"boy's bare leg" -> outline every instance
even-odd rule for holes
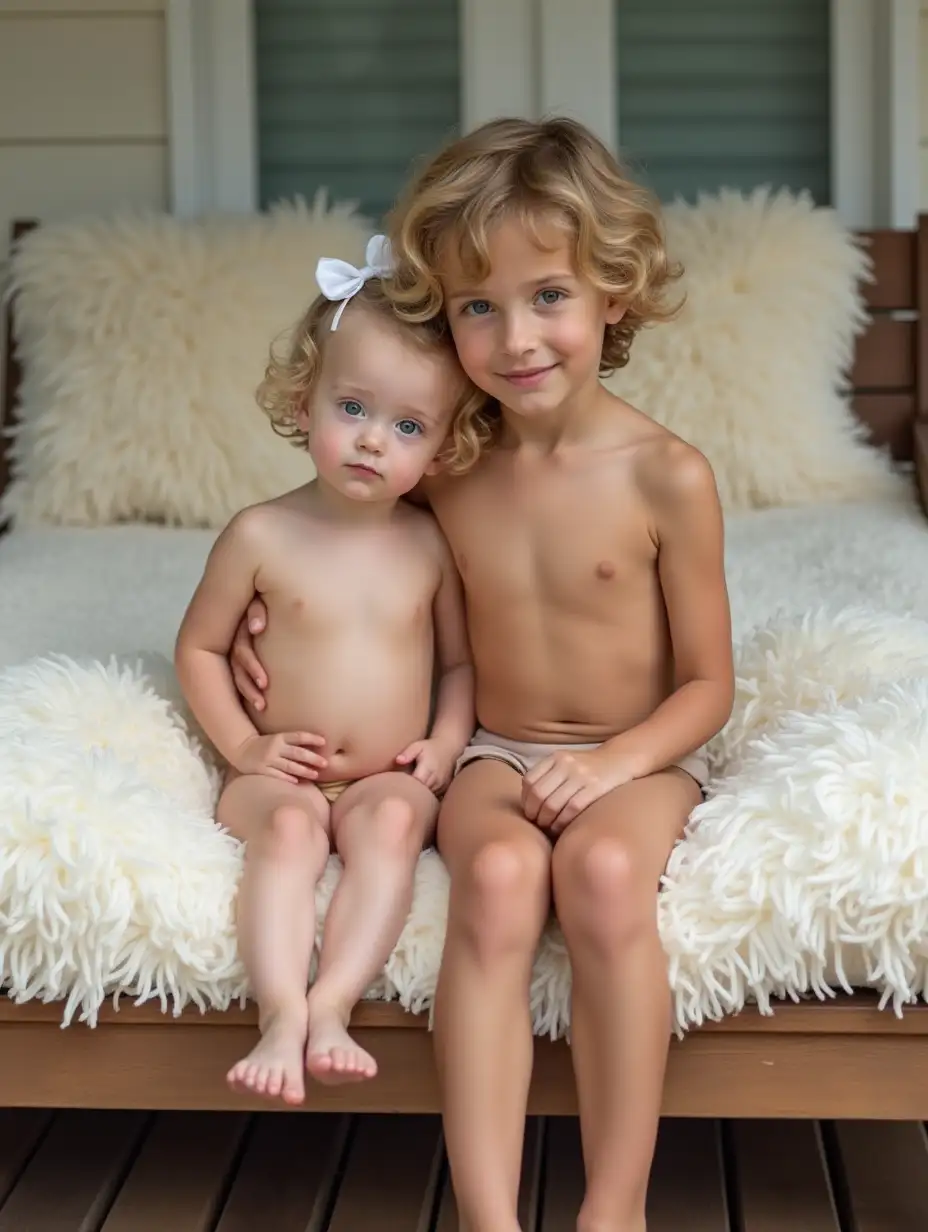
[[[552,867],[556,911],[569,949],[573,975],[571,1034],[588,1189],[577,1225],[578,1232],[644,1232],[646,1194],[658,1124],[671,1024],[671,1003],[666,961],[657,930],[657,896],[660,876],[693,808],[701,799],[698,785],[682,770],[671,769],[622,786],[589,807],[563,832],[553,852]]]
[[[304,1098],[303,1051],[308,1031],[305,998],[315,932],[314,890],[329,855],[328,804],[314,784],[296,786],[263,775],[242,775],[230,780],[220,799],[216,820],[248,844],[237,903],[238,945],[259,1010],[261,1040],[252,1051],[229,1071],[228,1082],[234,1087],[300,1104]]]
[[[451,878],[448,926],[435,1003],[435,1037],[447,1150],[462,1227],[469,1232],[517,1232],[518,1191],[527,1098],[533,1058],[529,989],[533,960],[550,905],[550,842],[523,814],[521,806],[521,777],[508,765],[488,759],[469,764],[451,784],[438,817],[438,846]]]
[[[417,859],[433,833],[439,803],[431,791],[407,773],[381,773],[349,786],[332,807],[333,842],[345,866],[327,915],[317,977],[308,995],[309,1034],[305,1063],[312,1077],[327,1083],[361,1080],[375,1075],[377,1067],[373,1058],[353,1041],[347,1030],[351,1010],[389,958],[409,915]]]

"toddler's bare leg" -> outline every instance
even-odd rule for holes
[[[596,802],[565,830],[553,850],[553,883],[557,913],[569,949],[573,974],[571,1037],[588,1189],[577,1225],[578,1232],[644,1232],[646,1195],[659,1117],[671,1025],[671,1003],[666,960],[657,929],[658,883],[671,851],[700,795],[696,783],[682,770],[671,769],[625,785]]]
[[[409,914],[417,859],[433,831],[439,804],[430,790],[407,773],[386,773],[365,778],[347,789],[332,808],[333,842],[345,866],[327,915],[317,977],[308,997],[309,1025],[306,1064],[311,1076],[328,1083],[363,1080],[376,1074],[376,1062],[350,1038],[347,1027],[351,1011],[391,954]]]
[[[303,1051],[307,1034],[306,993],[315,929],[314,889],[329,856],[328,804],[314,784],[295,786],[263,775],[242,775],[229,782],[220,799],[217,820],[248,845],[237,905],[239,947],[259,1010],[261,1041],[227,1075],[231,1086],[297,1104],[304,1100]]]
[[[438,826],[438,846],[451,878],[448,926],[435,1004],[435,1039],[448,1156],[462,1227],[469,1232],[518,1232],[517,1201],[527,1098],[533,1059],[529,988],[534,955],[549,910],[551,849],[548,839],[524,817],[521,806],[521,778],[510,766],[488,759],[469,764],[453,782],[442,804]]]

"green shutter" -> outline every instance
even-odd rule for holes
[[[328,188],[331,199],[357,201],[366,214],[376,221],[389,208],[417,160],[431,153],[458,130],[460,72],[457,0],[255,0],[256,58],[260,193],[262,205],[297,194],[311,198],[319,188]]]
[[[830,200],[830,42],[829,0],[617,0],[618,114],[622,154],[665,199],[728,187],[746,190],[764,184],[809,190],[820,205]]]

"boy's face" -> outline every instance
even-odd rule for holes
[[[593,386],[598,376],[605,326],[621,320],[623,308],[596,288],[575,266],[573,236],[554,221],[537,226],[537,237],[515,220],[500,222],[489,236],[490,273],[477,284],[468,276],[456,251],[448,251],[441,274],[447,313],[461,365],[473,383],[519,415],[536,415],[557,410],[575,395]]]
[[[306,411],[298,417],[298,426],[308,433],[308,448],[319,475],[347,498],[367,502],[395,499],[411,490],[431,467],[448,434],[462,383],[453,355],[424,350],[402,339],[401,332],[362,307],[349,305],[336,330],[325,339],[321,368]]]

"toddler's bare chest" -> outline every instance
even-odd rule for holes
[[[265,597],[270,611],[276,609],[289,623],[314,632],[370,628],[401,636],[429,619],[439,577],[436,565],[423,552],[405,544],[357,545],[336,542],[332,544],[308,544],[293,552],[288,561],[279,563],[266,580]]]

